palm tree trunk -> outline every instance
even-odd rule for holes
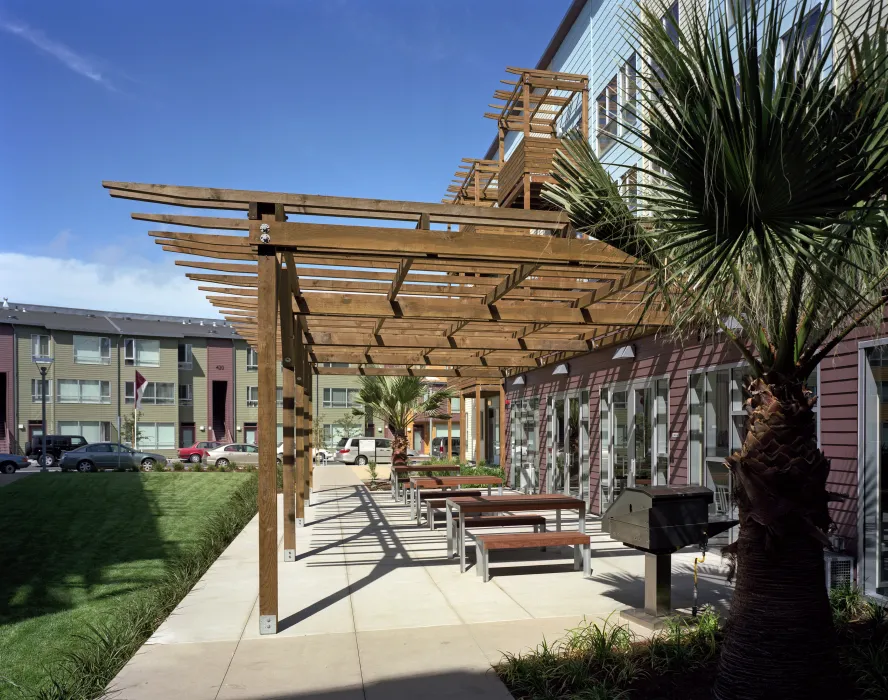
[[[837,686],[840,682],[835,633],[824,578],[823,548],[829,523],[826,484],[830,464],[817,445],[814,400],[800,382],[780,378],[770,383],[755,378],[749,385],[747,432],[742,449],[726,460],[735,480],[734,494],[739,508],[740,530],[738,540],[728,549],[736,564],[736,583],[714,691],[716,700],[757,700],[770,697],[790,700],[820,697],[828,690],[831,697],[845,697]]]
[[[392,444],[393,452],[392,464],[395,466],[403,465],[407,465],[407,456],[408,442],[405,434],[392,430],[393,436]]]

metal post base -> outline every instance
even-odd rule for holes
[[[295,549],[284,549],[284,562],[295,562],[296,556]]]
[[[277,617],[274,615],[265,615],[259,617],[259,631],[261,635],[277,634]]]
[[[654,554],[645,552],[645,592],[644,611],[651,616],[663,616],[671,613],[671,554]]]
[[[296,518],[295,522],[295,526],[298,527],[304,527],[305,523],[305,522],[304,518]]]

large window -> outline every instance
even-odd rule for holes
[[[246,386],[246,403],[247,407],[258,407],[258,386]]]
[[[137,449],[144,450],[165,450],[176,449],[175,438],[176,427],[174,423],[145,423],[140,421],[138,424],[138,442]]]
[[[614,76],[597,99],[598,129],[598,155],[603,155],[615,142],[618,126],[617,76]]]
[[[33,378],[31,381],[31,386],[32,402],[37,403],[42,403],[44,388],[46,391],[46,402],[52,402],[52,381],[48,379],[44,380],[40,378]]]
[[[74,357],[74,362],[78,364],[86,364],[95,365],[110,364],[111,360],[111,346],[110,339],[106,337],[74,335],[73,339]]]
[[[189,384],[179,384],[179,406],[189,406],[193,405],[193,385]]]
[[[258,354],[256,349],[248,346],[246,356],[246,369],[251,371],[254,370],[258,370]]]
[[[88,443],[93,443],[107,441],[111,440],[111,426],[110,422],[104,421],[59,421],[57,425],[58,434],[62,435],[77,436],[81,436],[85,438]]]
[[[323,408],[348,408],[356,405],[355,399],[359,393],[360,389],[332,388],[323,388]]]
[[[128,366],[160,367],[160,340],[132,339],[125,339],[125,364]]]
[[[621,93],[622,115],[623,124],[627,126],[634,126],[637,120],[638,96],[637,58],[634,52],[623,66],[620,73]]]
[[[47,358],[51,357],[50,342],[50,335],[35,335],[37,334],[31,336],[32,354],[32,360]]]
[[[171,405],[175,404],[176,396],[176,385],[173,383],[147,382],[145,388],[142,399],[142,405]],[[130,381],[125,383],[125,404],[135,404],[135,383]]]
[[[802,34],[803,44],[792,65],[787,68],[788,75],[795,76],[803,69],[810,56],[810,64],[809,68],[815,66],[821,57],[821,44],[818,26],[820,22],[821,6],[818,4],[803,17],[798,24],[793,27],[781,37],[781,55],[780,64],[789,59],[788,52],[790,45],[794,41],[797,34]]]
[[[180,343],[178,346],[178,369],[188,370],[192,369],[192,344]]]
[[[620,178],[620,193],[631,211],[636,210],[638,205],[638,172],[636,168],[628,168]]]
[[[90,380],[77,380],[58,379],[57,403],[76,403],[111,404],[110,391],[110,381]]]

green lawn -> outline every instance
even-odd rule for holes
[[[85,633],[90,625],[113,617],[126,603],[144,595],[162,577],[166,564],[196,542],[203,532],[205,519],[226,504],[237,488],[252,475],[240,473],[130,473],[68,474],[53,473],[30,476],[0,489],[0,697],[5,697],[3,679],[32,688],[43,683],[60,658],[60,650],[76,648],[79,634]]]

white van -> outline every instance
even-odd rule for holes
[[[365,465],[371,461],[378,463],[392,463],[392,440],[385,438],[363,437],[351,437],[341,439],[336,449],[334,458],[347,464]]]

